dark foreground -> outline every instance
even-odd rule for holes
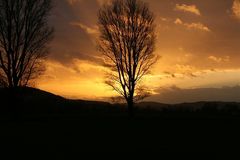
[[[96,152],[106,154],[110,152],[114,152],[120,155],[128,152],[134,155],[152,153],[156,153],[160,156],[170,156],[182,154],[193,154],[197,157],[205,153],[209,153],[213,155],[219,155],[233,153],[240,153],[240,117],[238,113],[238,104],[232,103],[226,105],[230,108],[220,111],[212,108],[219,103],[207,103],[211,109],[203,109],[196,111],[184,109],[169,109],[155,110],[148,107],[141,109],[137,109],[135,118],[129,118],[124,107],[111,105],[106,103],[79,101],[70,102],[59,97],[39,96],[41,100],[37,102],[31,91],[30,97],[33,101],[19,99],[12,101],[6,98],[1,100],[2,104],[0,123],[0,136],[1,154],[10,157],[26,157],[34,159],[49,159],[49,157],[56,159],[72,159],[69,157],[81,157],[83,152]],[[10,108],[10,104],[16,106]],[[191,105],[186,103],[184,106]],[[67,104],[69,108],[65,108]]]

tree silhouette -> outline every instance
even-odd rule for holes
[[[47,44],[51,39],[53,35],[53,28],[49,27],[47,21],[52,5],[51,0],[0,0],[0,85],[10,87],[27,86],[30,80],[34,79],[40,75],[44,71],[43,60],[47,56],[48,52]]]
[[[149,9],[147,4],[139,0],[115,0],[110,3],[106,4],[100,10],[98,15],[99,23],[100,34],[99,43],[99,49],[102,53],[104,55],[106,66],[110,68],[111,72],[107,76],[106,83],[112,87],[116,91],[125,99],[127,103],[130,116],[133,116],[134,112],[134,102],[139,99],[143,99],[147,94],[139,84],[142,77],[149,73],[151,66],[157,61],[157,57],[153,54],[155,43],[155,33],[154,18],[153,14]]]

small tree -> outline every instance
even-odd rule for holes
[[[30,80],[34,79],[40,75],[44,69],[43,64],[43,59],[47,56],[48,52],[47,44],[51,40],[53,33],[53,28],[49,27],[47,23],[47,19],[49,15],[50,11],[52,7],[51,0],[0,0],[0,81],[1,85],[7,86],[11,88],[21,86],[27,86]]]
[[[109,4],[107,4],[101,8],[98,15],[99,23],[100,34],[99,43],[99,48],[105,58],[106,65],[111,69],[111,73],[108,73],[106,83],[112,87],[116,91],[125,99],[127,103],[130,116],[133,116],[134,112],[134,102],[139,99],[143,99],[146,94],[143,89],[139,84],[142,77],[149,73],[151,66],[157,61],[157,57],[153,54],[155,42],[155,33],[154,18],[153,14],[149,9],[147,4],[139,0],[114,0]]]

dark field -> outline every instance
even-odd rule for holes
[[[46,156],[60,159],[64,158],[68,159],[72,156],[81,157],[81,152],[94,152],[103,153],[114,152],[120,154],[129,152],[133,154],[158,153],[161,155],[186,154],[192,153],[196,156],[205,153],[210,153],[214,155],[220,155],[228,152],[235,153],[240,153],[240,134],[239,130],[240,124],[240,111],[238,103],[208,102],[202,102],[191,104],[182,104],[173,106],[154,103],[141,103],[137,105],[136,114],[134,118],[129,118],[124,105],[112,105],[108,103],[99,102],[79,101],[69,100],[38,90],[27,88],[11,92],[7,90],[1,90],[1,98],[0,138],[2,153],[10,157],[28,157],[44,159]]]

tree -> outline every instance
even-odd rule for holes
[[[140,98],[144,98],[145,93],[140,85],[140,81],[142,77],[149,73],[151,67],[157,60],[157,56],[153,54],[154,49],[155,45],[155,31],[154,18],[153,14],[149,9],[147,4],[139,0],[115,0],[108,4],[105,4],[100,10],[98,16],[99,22],[98,22],[100,31],[99,44],[99,49],[104,56],[104,59],[107,67],[111,68],[111,72],[107,75],[106,83],[112,87],[116,91],[124,98],[128,105],[128,110],[131,117],[134,113],[134,102]]]
[[[29,81],[34,79],[40,75],[44,69],[43,62],[44,58],[48,55],[48,47],[47,45],[53,37],[53,28],[48,26],[47,19],[50,13],[52,6],[51,0],[0,0],[0,80],[1,84],[13,88],[20,86],[27,86],[29,83]]]

